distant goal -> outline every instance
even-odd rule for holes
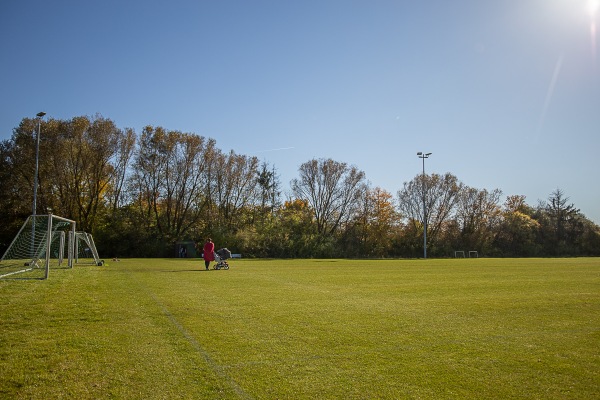
[[[461,250],[457,250],[455,251],[454,252],[454,257],[457,258],[465,258],[465,251]],[[471,250],[467,252],[468,256],[468,258],[479,258],[479,256],[478,251],[472,250]]]
[[[76,232],[75,235],[76,240],[75,243],[75,264],[91,264],[101,266],[104,264],[104,261],[100,259],[96,248],[95,243],[91,234],[84,232]]]
[[[75,221],[50,214],[46,215],[31,215],[25,222],[5,252],[0,260],[0,278],[18,274],[25,274],[24,277],[43,279],[47,279],[51,268],[72,268],[75,253],[74,249],[76,225]]]

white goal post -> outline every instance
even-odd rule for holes
[[[91,234],[84,232],[75,232],[75,262],[79,264],[80,263],[93,263],[94,265],[101,266],[104,264],[104,260],[100,260],[95,244],[95,243]]]
[[[76,222],[68,219],[50,214],[46,215],[31,215],[25,222],[0,260],[0,278],[16,274],[30,272],[30,276],[44,279],[48,278],[50,268],[62,267],[69,268],[73,267]]]

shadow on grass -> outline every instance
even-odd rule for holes
[[[203,268],[198,268],[200,269],[190,269],[170,270],[166,270],[162,272],[170,272],[174,273],[181,272],[213,272],[222,271],[224,270],[220,270],[212,269],[212,268],[207,270]]]
[[[2,277],[0,280],[13,281],[30,281],[45,280],[45,278],[43,277]]]

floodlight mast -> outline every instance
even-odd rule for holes
[[[36,151],[35,166],[34,185],[33,208],[32,213],[34,217],[36,215],[37,201],[38,178],[39,158],[39,147],[40,143],[41,125],[41,119],[47,114],[44,112],[40,112],[35,115],[38,117],[38,127],[36,135]]]
[[[426,199],[426,195],[425,191],[426,187],[425,182],[425,159],[429,157],[432,153],[417,152],[417,156],[423,160],[422,163],[423,165],[422,170],[422,181],[423,203],[423,224],[424,230],[423,253],[423,258],[426,259],[427,257],[427,216]]]
[[[41,129],[41,119],[47,114],[44,112],[40,112],[36,114],[38,121],[38,127],[36,135],[36,150],[35,163],[34,182],[33,195],[32,218],[32,223],[31,252],[32,264],[34,263],[35,251],[36,217],[37,201],[38,178],[39,160],[39,149]]]

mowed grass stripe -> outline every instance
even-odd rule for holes
[[[86,267],[54,274],[45,282],[0,281],[0,307],[2,311],[1,393],[18,398],[49,398],[43,394],[67,393],[83,398],[433,398],[595,398],[599,392],[600,296],[600,261],[594,258],[549,260],[391,260],[379,261],[331,260],[233,260],[231,271],[203,271],[199,260],[127,260],[104,267]],[[50,312],[28,311],[21,317],[16,310],[41,296],[54,303],[73,304]],[[42,370],[63,360],[63,372],[77,377],[78,385]],[[54,338],[52,332],[78,332],[82,326],[88,329],[74,342]],[[47,340],[24,343],[18,339],[27,331]],[[15,360],[19,378],[8,378],[4,370]],[[42,389],[26,377],[39,372],[45,383]],[[72,357],[51,355],[56,347]],[[45,309],[43,300],[32,309]],[[35,315],[39,322],[29,320]]]

